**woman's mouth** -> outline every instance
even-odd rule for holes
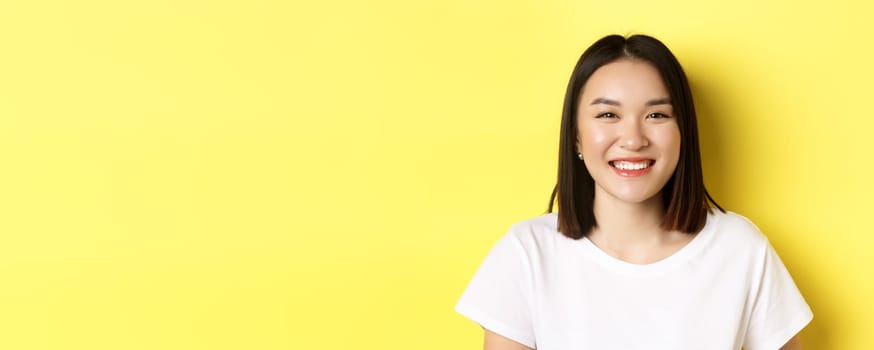
[[[654,160],[646,159],[640,160],[614,160],[608,162],[611,167],[619,176],[630,177],[642,176],[650,171],[655,162]]]

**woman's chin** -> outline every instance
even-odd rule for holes
[[[660,191],[645,190],[637,189],[624,189],[626,190],[612,191],[604,190],[607,197],[618,202],[629,204],[642,204],[654,201],[659,199]],[[596,192],[596,199],[598,196]]]

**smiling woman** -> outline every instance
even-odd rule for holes
[[[680,133],[667,90],[657,70],[644,60],[621,59],[599,68],[589,79],[579,100],[577,140],[576,145],[578,152],[596,185],[595,190],[613,198],[628,202],[639,203],[656,196],[668,181],[676,168],[679,158],[681,139]]]
[[[516,224],[493,247],[456,306],[456,310],[484,327],[486,350],[527,349],[736,349],[759,350],[790,349],[797,347],[796,335],[812,318],[812,313],[772,246],[758,228],[741,215],[722,210],[708,194],[703,182],[695,111],[688,82],[679,63],[667,47],[652,37],[637,35],[627,38],[614,35],[599,40],[583,53],[571,76],[565,98],[560,139],[558,181],[548,211],[557,201],[559,211]]]

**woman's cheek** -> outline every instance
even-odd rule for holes
[[[607,137],[607,133],[602,130],[595,128],[588,128],[582,133],[583,137],[582,144],[597,145],[602,145],[606,143]]]

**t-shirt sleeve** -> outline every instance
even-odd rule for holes
[[[744,344],[744,350],[777,350],[807,325],[813,318],[812,312],[791,277],[788,271],[772,246],[767,244],[760,273],[757,291],[754,295],[752,313]]]
[[[477,271],[456,305],[455,310],[484,328],[512,340],[535,349],[535,339],[533,331],[530,307],[531,289],[531,270],[528,258],[519,240],[511,231],[500,239],[491,250]]]

